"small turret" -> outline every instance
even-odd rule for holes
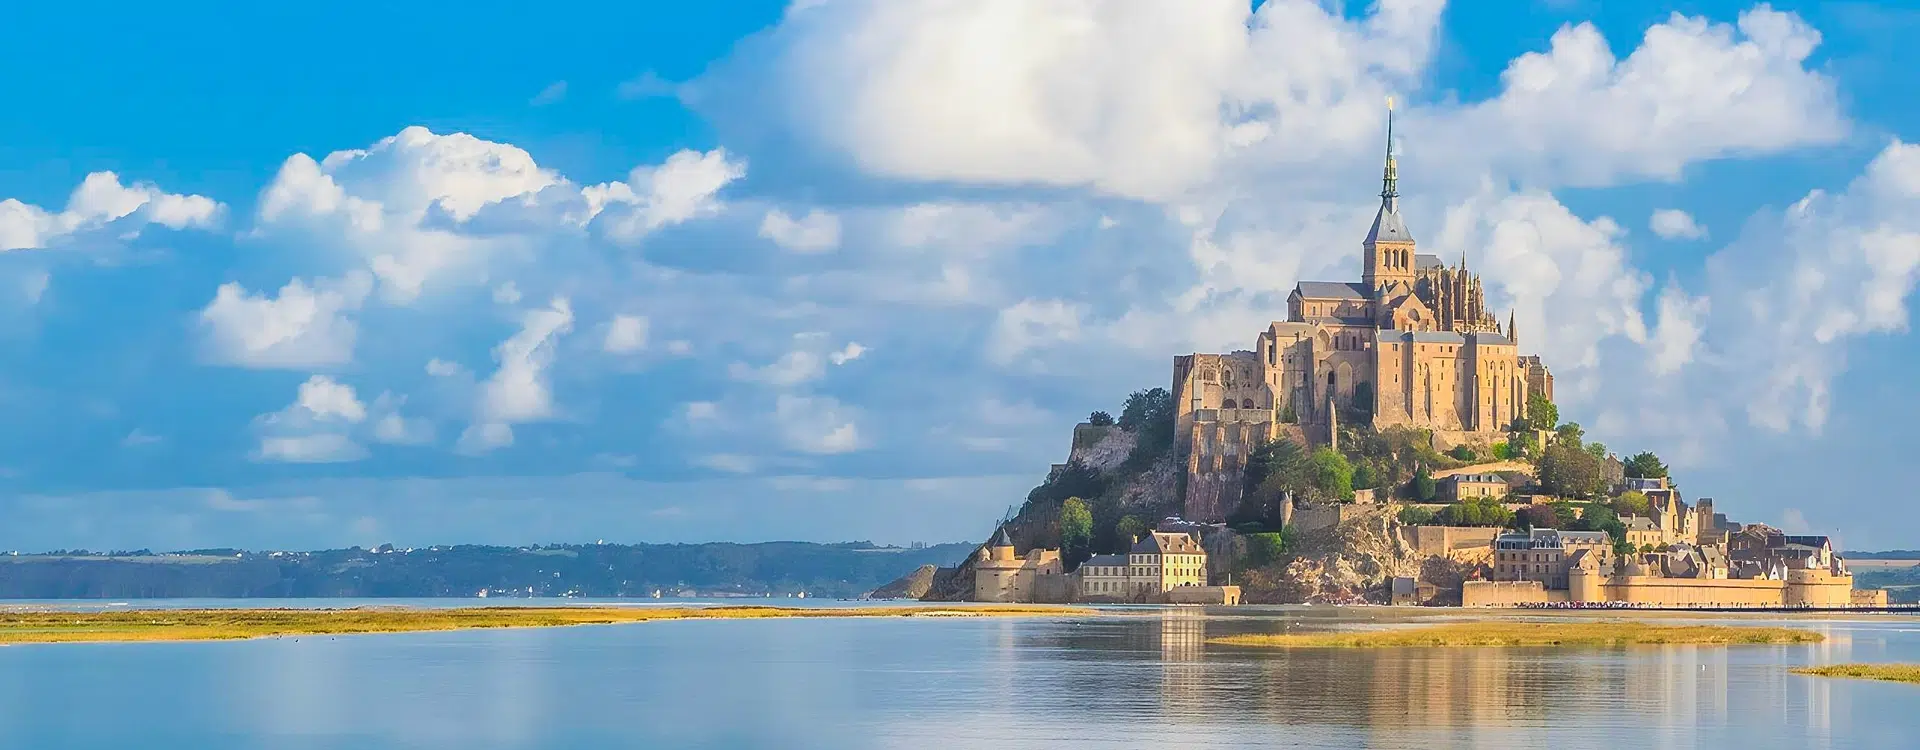
[[[989,544],[989,558],[993,560],[1011,561],[1016,558],[1015,547],[1003,525]]]

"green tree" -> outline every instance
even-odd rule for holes
[[[1584,435],[1584,429],[1577,423],[1569,422],[1558,426],[1555,430],[1555,442],[1565,442],[1573,444],[1576,448],[1583,447]]]
[[[1379,473],[1370,462],[1361,462],[1354,465],[1351,481],[1353,490],[1374,489],[1379,486]]]
[[[1530,431],[1517,431],[1510,434],[1508,443],[1510,455],[1514,457],[1531,456],[1537,455],[1538,443],[1535,433]]]
[[[1624,467],[1626,476],[1634,478],[1665,478],[1669,476],[1668,468],[1653,452],[1643,452],[1634,455],[1627,460]]]
[[[1289,546],[1286,538],[1287,534],[1283,532],[1267,532],[1245,535],[1246,554],[1244,560],[1244,567],[1251,568],[1263,567],[1282,560],[1286,556]]]
[[[1172,412],[1172,402],[1171,395],[1166,389],[1157,387],[1133,392],[1125,401],[1118,425],[1125,429],[1136,431],[1147,425],[1164,414],[1169,416]]]
[[[1305,455],[1298,445],[1289,440],[1281,439],[1264,444],[1249,455],[1243,474],[1242,500],[1230,521],[1236,525],[1253,524],[1263,528],[1278,528],[1282,503],[1288,487],[1285,481],[1268,481],[1274,476],[1283,474],[1292,475],[1299,471],[1298,466],[1305,461]]]
[[[1292,403],[1288,402],[1283,408],[1280,419],[1282,423],[1290,424],[1294,424],[1298,423],[1298,415]]]
[[[1135,434],[1135,446],[1127,461],[1129,471],[1142,471],[1170,451],[1174,440],[1174,409],[1171,395],[1165,388],[1154,388],[1134,392],[1129,396],[1117,421],[1118,426]]]
[[[1580,498],[1592,496],[1603,492],[1606,486],[1604,461],[1587,452],[1577,442],[1573,443],[1557,441],[1542,452],[1539,462],[1539,483],[1549,493],[1563,497]]]
[[[1411,526],[1426,525],[1433,523],[1435,519],[1435,512],[1419,506],[1404,506],[1397,515],[1400,523]]]
[[[1637,491],[1628,491],[1613,499],[1611,505],[1613,510],[1617,515],[1638,516],[1650,516],[1650,501],[1644,493]]]
[[[1465,445],[1456,445],[1448,454],[1457,460],[1469,462],[1475,460],[1476,456],[1473,450],[1469,447]]]
[[[1571,519],[1571,510],[1565,517],[1561,514],[1560,509],[1553,505],[1537,504],[1528,506],[1516,514],[1515,521],[1519,527],[1528,528],[1559,529],[1565,528]]]
[[[1527,411],[1527,422],[1532,429],[1554,431],[1559,425],[1559,415],[1556,407],[1543,393],[1530,394]]]
[[[1106,490],[1107,480],[1096,470],[1077,460],[1072,460],[1050,475],[1047,481],[1032,491],[1028,498],[1028,503],[1057,503],[1071,497],[1098,497]]]
[[[1314,451],[1311,457],[1311,468],[1307,480],[1309,495],[1312,499],[1323,501],[1350,502],[1354,499],[1353,486],[1353,468],[1344,455],[1330,448],[1323,447]]]
[[[1094,525],[1093,516],[1085,501],[1077,497],[1070,497],[1063,502],[1059,515],[1062,555],[1068,565],[1076,566],[1090,556],[1093,539]]]
[[[1147,527],[1145,523],[1136,516],[1129,515],[1123,517],[1116,523],[1115,532],[1117,542],[1120,546],[1118,551],[1123,553],[1129,550],[1133,542],[1145,535]]]
[[[1491,447],[1492,457],[1497,460],[1508,460],[1516,457],[1509,442],[1503,441],[1494,443]]]
[[[1454,526],[1503,527],[1513,524],[1515,514],[1494,498],[1471,498],[1462,502],[1448,505],[1435,515],[1434,520],[1440,524]]]
[[[1598,459],[1603,461],[1607,458],[1608,450],[1606,446],[1600,442],[1596,441],[1587,443],[1584,448],[1586,452]]]
[[[1419,502],[1432,502],[1437,492],[1436,483],[1431,474],[1425,467],[1421,466],[1416,471],[1410,485],[1410,493],[1413,499]]]
[[[1089,417],[1089,424],[1096,426],[1111,426],[1115,424],[1115,420],[1110,413],[1103,411],[1093,411]]]

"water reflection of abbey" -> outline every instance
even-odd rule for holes
[[[1727,727],[1743,721],[1751,732],[1773,727],[1818,733],[1833,723],[1834,695],[1831,684],[1789,676],[1777,657],[1740,660],[1725,647],[1675,646],[1595,651],[1504,649],[1261,650],[1207,645],[1207,638],[1252,631],[1272,632],[1275,622],[1209,617],[1190,609],[1126,624],[1124,633],[1088,628],[1061,636],[1060,647],[1090,651],[1089,658],[1120,658],[1134,666],[1108,676],[1126,675],[1149,683],[1103,691],[1108,699],[1150,711],[1157,691],[1158,715],[1141,719],[1203,724],[1250,719],[1272,726],[1321,725],[1345,727],[1361,738],[1378,729],[1403,739],[1407,729],[1446,729],[1448,741],[1491,747],[1512,739],[1514,730],[1556,726],[1630,725],[1633,732],[1670,732],[1684,740],[1690,727]],[[1844,638],[1834,638],[1813,657],[1816,661],[1846,660],[1850,649]],[[1753,707],[1776,707],[1776,713],[1755,719]],[[1649,746],[1702,747],[1698,742],[1680,741]],[[1769,646],[1739,652],[1751,657]],[[1736,717],[1733,706],[1749,707]]]

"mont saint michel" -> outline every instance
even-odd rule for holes
[[[1074,430],[1070,455],[965,563],[889,588],[930,598],[1004,602],[1086,602],[1238,603],[1360,602],[1494,607],[1885,608],[1887,591],[1855,588],[1855,577],[1829,537],[1732,520],[1725,500],[1685,497],[1664,461],[1651,451],[1621,457],[1558,414],[1550,365],[1524,349],[1512,312],[1502,324],[1464,252],[1457,266],[1422,251],[1403,216],[1390,108],[1378,209],[1362,240],[1360,281],[1300,281],[1287,298],[1285,316],[1258,333],[1250,350],[1174,356],[1170,388],[1133,393],[1118,419],[1098,411]]]
[[[0,750],[1358,750],[1914,750],[1920,736],[1920,517],[1911,446],[1920,442],[1920,44],[1917,0],[1677,2],[1670,0],[735,0],[728,2],[107,2],[14,2],[0,19],[0,524]]]

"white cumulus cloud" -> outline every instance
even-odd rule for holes
[[[473,439],[463,436],[462,444],[489,448],[511,443],[511,424],[545,420],[554,413],[553,397],[547,371],[554,364],[558,340],[572,330],[573,314],[569,301],[562,297],[553,299],[548,307],[529,311],[523,315],[521,329],[494,349],[494,356],[500,365],[481,386],[476,412],[479,433],[468,430]]]
[[[212,301],[200,312],[199,319],[205,334],[203,350],[210,362],[257,368],[302,369],[338,366],[351,362],[358,328],[350,315],[360,307],[370,290],[370,279],[365,273],[353,273],[340,280],[322,280],[311,284],[299,278],[291,280],[274,296],[252,293],[234,281],[219,286]]]
[[[647,318],[641,316],[620,314],[615,316],[609,323],[602,344],[602,350],[607,353],[616,354],[628,354],[640,351],[645,348],[648,339],[649,323]]]
[[[821,253],[837,248],[841,240],[841,226],[839,218],[833,214],[816,209],[797,219],[778,209],[772,209],[765,214],[759,230],[759,235],[790,251],[801,253]]]
[[[1682,210],[1674,209],[1662,209],[1652,212],[1649,224],[1650,229],[1659,237],[1671,240],[1704,238],[1707,234],[1706,229],[1698,224],[1692,215]]]
[[[216,225],[224,209],[223,205],[205,196],[168,193],[149,183],[123,184],[116,173],[103,171],[88,174],[70,196],[64,210],[55,212],[11,198],[0,200],[0,251],[46,247],[62,238],[114,225],[123,231],[137,231],[145,225],[156,224],[173,229],[208,229]]]

